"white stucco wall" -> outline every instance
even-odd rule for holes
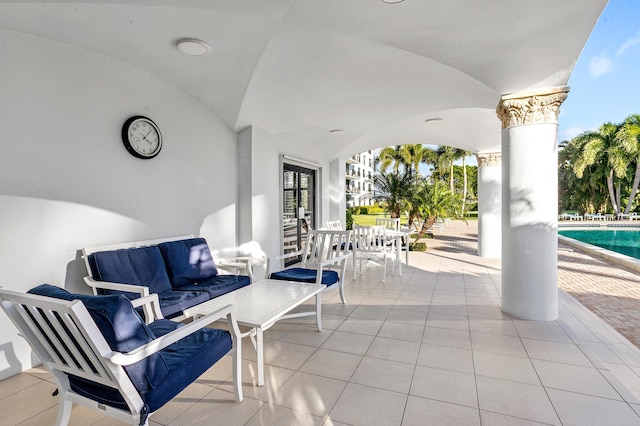
[[[159,78],[115,60],[76,48],[10,32],[0,32],[0,196],[0,286],[23,291],[43,282],[59,285],[73,291],[89,292],[81,280],[85,270],[78,258],[81,247],[185,234],[202,235],[216,248],[236,245],[236,135],[214,115],[194,100]],[[147,115],[159,125],[164,141],[163,151],[153,160],[139,160],[127,153],[121,141],[121,126],[127,117],[138,114]],[[16,334],[4,312],[0,312],[0,379],[31,367],[34,362],[27,346]]]
[[[317,228],[322,227],[329,216],[330,206],[330,160],[319,144],[302,139],[294,135],[275,135],[255,125],[242,131],[240,136],[242,147],[241,151],[245,153],[241,159],[246,164],[251,164],[251,179],[240,179],[240,194],[240,199],[245,199],[246,191],[251,193],[251,201],[245,201],[242,208],[251,210],[251,224],[248,215],[240,214],[241,220],[240,227],[251,226],[251,235],[243,231],[240,243],[244,243],[248,239],[257,241],[269,257],[280,255],[282,242],[281,229],[282,224],[281,209],[282,188],[281,181],[281,164],[283,155],[315,164],[320,166],[318,175],[319,185],[318,201],[320,209],[317,219]]]

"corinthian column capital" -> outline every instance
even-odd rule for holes
[[[491,166],[497,166],[501,164],[501,152],[495,152],[493,153],[478,153],[476,154],[478,166],[480,167]]]
[[[526,124],[545,123],[558,123],[559,108],[566,98],[569,91],[569,86],[563,86],[549,89],[505,95],[502,98],[496,110],[499,119],[501,120],[503,129]]]

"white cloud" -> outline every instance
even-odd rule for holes
[[[616,56],[620,56],[624,54],[626,50],[640,44],[640,36],[636,36],[636,37],[629,39],[621,45],[616,53]]]
[[[584,132],[584,129],[579,127],[574,126],[567,129],[563,130],[559,138],[559,140],[570,140],[574,138],[576,136]]]
[[[592,58],[589,64],[589,73],[592,78],[596,78],[602,75],[613,71],[614,67],[613,62],[608,58],[604,55],[600,55]]]

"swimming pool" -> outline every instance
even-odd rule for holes
[[[558,234],[580,241],[622,254],[638,259],[640,259],[640,230],[636,229],[632,230],[624,229],[598,229],[596,230],[559,230]]]

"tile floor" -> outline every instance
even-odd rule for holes
[[[474,229],[463,228],[455,236],[435,239],[427,253],[410,253],[411,267],[403,268],[403,276],[390,276],[382,283],[381,268],[369,267],[354,281],[348,280],[347,295],[349,305],[341,305],[336,291],[326,293],[323,314],[324,331],[318,334],[311,319],[281,322],[266,332],[266,362],[265,387],[255,387],[255,352],[249,342],[243,339],[243,377],[245,398],[240,404],[233,401],[230,360],[225,358],[150,418],[150,424],[173,425],[458,425],[640,425],[640,351],[574,299],[560,289],[560,320],[549,322],[520,321],[503,314],[500,309],[500,261],[480,258],[474,254]],[[47,373],[38,367],[0,382],[0,425],[53,425],[57,412],[57,399],[51,395],[55,388]],[[109,425],[117,422],[83,408],[75,406],[70,423],[77,425]]]

